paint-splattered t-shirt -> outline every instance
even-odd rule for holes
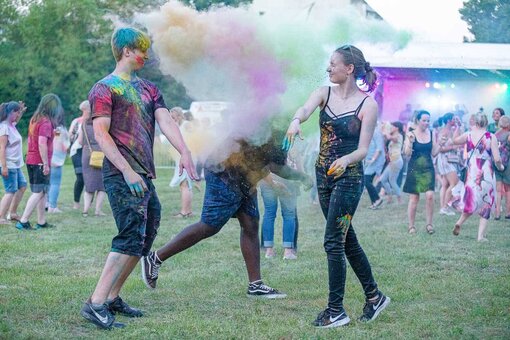
[[[88,96],[92,111],[92,118],[103,117],[111,117],[109,133],[121,153],[135,172],[155,178],[155,172],[153,150],[155,123],[155,111],[160,108],[167,108],[160,90],[153,83],[137,77],[129,81],[112,74],[95,83]],[[103,167],[103,176],[107,176],[120,173],[106,158]]]
[[[47,138],[47,145],[48,161],[50,164],[53,152],[53,145],[54,131],[53,126],[51,122],[48,118],[44,117],[36,123],[30,122],[28,133],[28,147],[26,159],[26,163],[30,165],[37,165],[43,163],[39,150],[39,136]]]

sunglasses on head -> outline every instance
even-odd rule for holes
[[[349,51],[352,59],[352,63],[354,64],[355,58],[354,60],[354,56],[353,54],[351,45],[343,45],[343,46],[339,48],[342,50]]]

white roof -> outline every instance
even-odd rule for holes
[[[459,43],[422,43],[412,42],[402,50],[392,51],[388,48],[381,48],[381,46],[362,46],[367,60],[375,67],[416,68],[436,68],[459,69],[500,70],[510,70],[510,44]]]

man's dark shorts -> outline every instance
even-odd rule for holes
[[[227,223],[230,218],[234,217],[239,213],[244,213],[258,220],[259,216],[256,191],[250,195],[246,195],[239,187],[222,179],[219,175],[206,169],[205,174],[206,187],[205,191],[203,207],[201,217],[201,222],[214,227],[220,229]]]
[[[144,175],[140,174],[144,180],[149,190],[145,194],[142,198],[134,196],[131,192],[122,175],[111,175],[104,178],[104,183],[105,189],[108,195],[110,204],[118,230],[118,234],[113,238],[111,251],[132,256],[144,256],[148,255],[157,233],[160,224],[161,210],[161,206],[152,181]]]
[[[27,168],[29,177],[30,188],[33,193],[48,193],[50,184],[50,174],[46,175],[43,174],[43,165],[33,165],[27,164]]]

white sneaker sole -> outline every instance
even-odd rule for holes
[[[248,297],[253,298],[270,299],[282,299],[287,297],[287,295],[285,294],[273,294],[261,295],[247,294]]]
[[[316,328],[334,328],[346,325],[350,322],[350,319],[347,315],[347,317],[330,324],[326,326],[316,326]]]
[[[156,288],[152,287],[151,287],[145,275],[145,261],[143,255],[140,260],[141,266],[141,273],[142,279],[148,289],[153,290]]]
[[[387,295],[385,301],[378,309],[373,316],[368,322],[370,322],[376,319],[380,313],[381,312],[388,306],[391,301],[391,300]]]

